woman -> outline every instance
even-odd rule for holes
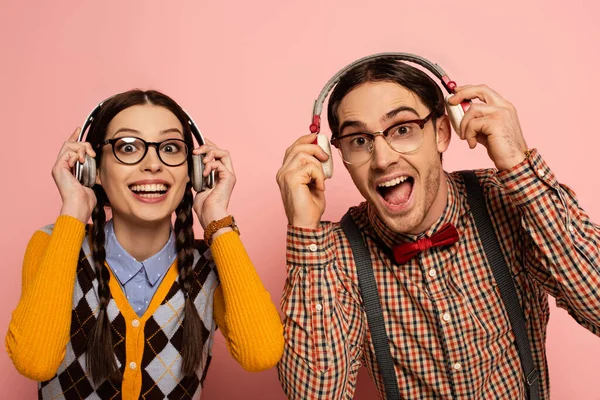
[[[217,325],[222,331],[231,354],[246,370],[259,371],[275,366],[283,350],[282,326],[277,311],[261,282],[239,238],[239,231],[226,210],[236,178],[229,153],[209,142],[192,151],[194,146],[188,116],[171,98],[155,91],[132,90],[115,96],[104,102],[92,122],[85,142],[77,141],[79,127],[61,149],[52,173],[62,199],[62,208],[55,223],[35,233],[29,243],[24,259],[22,295],[11,321],[6,339],[8,353],[21,374],[39,381],[39,398],[124,398],[199,398],[203,381],[209,364],[214,331]],[[214,173],[216,184],[213,188],[193,194],[191,188],[192,154],[203,155],[203,179]],[[71,172],[77,162],[84,163],[88,156],[94,158],[97,169],[92,190],[82,185]],[[205,231],[205,241],[194,241],[192,209]],[[93,225],[85,227],[91,215]],[[112,216],[107,222],[106,209]]]

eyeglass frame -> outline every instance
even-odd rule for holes
[[[106,145],[110,144],[112,149],[113,154],[118,161],[123,164],[128,165],[135,165],[141,162],[146,156],[150,146],[154,147],[156,151],[157,156],[161,162],[165,165],[170,167],[174,167],[179,166],[183,164],[188,160],[189,152],[189,147],[185,140],[176,138],[166,139],[160,142],[148,142],[141,138],[133,136],[124,136],[122,137],[107,139],[98,144],[96,148],[100,148]],[[139,140],[145,145],[145,149],[144,153],[141,158],[137,161],[133,163],[128,163],[123,161],[116,155],[115,150],[115,145],[118,141],[126,138]],[[160,145],[164,143],[171,141],[177,141],[183,143],[185,149],[186,155],[184,159],[181,163],[175,164],[169,164],[163,160],[160,154]]]
[[[410,151],[405,152],[396,150],[389,141],[387,136],[392,129],[401,125],[412,123],[416,123],[419,127],[421,129],[422,137],[425,135],[423,131],[425,124],[435,116],[435,110],[429,113],[424,119],[416,119],[399,122],[390,126],[384,130],[378,131],[372,133],[368,132],[357,132],[346,135],[336,136],[331,139],[331,144],[336,147],[339,151],[343,162],[350,165],[361,165],[370,160],[374,152],[374,141],[377,136],[382,136],[392,150],[400,154],[409,154],[415,152],[422,146],[423,142],[416,148]],[[366,135],[371,136],[372,140],[368,158],[364,161],[360,163],[353,163],[349,162],[344,159],[342,150],[339,146],[339,142],[342,138],[345,139],[361,135]]]

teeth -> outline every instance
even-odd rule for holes
[[[391,187],[399,184],[407,180],[408,178],[408,176],[403,176],[378,184],[378,187]]]
[[[134,185],[130,186],[130,189],[135,192],[163,192],[167,191],[168,187],[166,185],[162,184],[147,184],[143,185]]]
[[[159,193],[142,193],[138,194],[140,197],[149,198],[157,198],[163,196],[163,194]]]

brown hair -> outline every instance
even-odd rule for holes
[[[350,70],[343,75],[333,91],[328,104],[328,122],[333,138],[339,134],[339,122],[337,114],[338,108],[344,97],[353,89],[366,82],[390,82],[395,83],[414,93],[430,110],[434,112],[433,122],[435,127],[435,120],[443,115],[445,111],[443,94],[440,88],[427,74],[420,70],[391,57],[381,57],[359,65]]]

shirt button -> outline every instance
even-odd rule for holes
[[[435,269],[431,269],[428,271],[428,275],[431,277],[435,277],[436,276],[436,272]]]
[[[453,366],[454,370],[458,370],[457,371],[461,369],[461,367],[462,367],[460,363],[456,362],[458,363],[454,363]]]
[[[316,308],[317,311],[321,311],[322,310],[322,306],[321,304],[317,304],[315,308]]]
[[[447,322],[449,322],[451,319],[451,317],[449,313],[444,313],[442,317],[443,320]]]
[[[140,323],[139,324],[139,320],[135,319],[132,322],[132,326],[136,328],[139,327]]]
[[[311,251],[313,252],[317,251],[318,248],[316,244],[313,243],[309,245],[310,252]]]
[[[131,362],[129,365],[130,369],[134,370],[135,368],[136,370],[137,364],[135,362]]]
[[[542,177],[544,177],[546,173],[543,169],[538,169],[538,171],[537,171],[539,176]]]
[[[573,225],[569,224],[568,229],[571,233],[573,233],[575,229],[574,229]]]

